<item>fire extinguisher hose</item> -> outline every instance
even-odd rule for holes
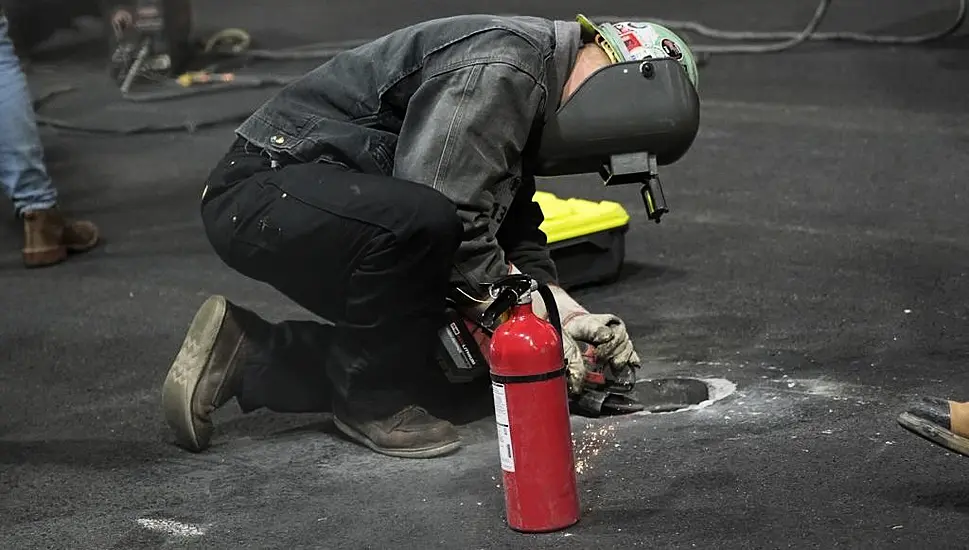
[[[537,291],[542,298],[546,306],[546,310],[548,313],[549,321],[560,336],[560,351],[563,355],[563,363],[564,361],[564,351],[561,347],[562,338],[564,338],[563,329],[560,316],[556,305],[554,296],[550,288],[546,284],[538,283]]]

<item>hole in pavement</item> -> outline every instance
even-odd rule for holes
[[[578,401],[570,400],[570,410],[576,415],[589,417],[635,415],[675,412],[683,410],[692,410],[705,407],[726,397],[736,391],[736,384],[725,379],[700,379],[684,377],[640,379],[630,393],[609,393],[598,391],[589,391]]]
[[[637,383],[633,391],[636,397],[645,407],[644,412],[656,413],[678,411],[694,405],[698,405],[711,399],[711,387],[702,380],[691,378],[660,378],[662,379],[642,380]]]

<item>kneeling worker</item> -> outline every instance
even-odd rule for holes
[[[447,454],[461,446],[456,428],[416,405],[414,386],[420,370],[432,367],[437,334],[452,287],[478,301],[487,302],[489,285],[516,269],[556,288],[572,387],[582,384],[583,365],[577,341],[596,345],[597,361],[617,371],[633,372],[640,362],[621,320],[612,314],[592,315],[555,285],[557,276],[541,226],[544,214],[533,200],[536,135],[543,125],[589,75],[610,63],[661,57],[679,59],[695,86],[696,66],[687,45],[669,30],[649,23],[594,24],[580,15],[576,23],[525,17],[470,15],[429,21],[404,28],[337,56],[279,92],[237,129],[237,138],[211,173],[202,196],[201,211],[208,238],[220,258],[237,272],[267,284],[331,324],[293,320],[272,324],[219,296],[210,297],[198,310],[163,387],[163,411],[179,445],[194,452],[208,447],[212,434],[211,413],[235,396],[244,413],[264,407],[277,412],[332,412],[339,431],[377,452],[397,457],[432,457]]]

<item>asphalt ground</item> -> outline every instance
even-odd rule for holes
[[[218,413],[215,446],[196,456],[173,447],[159,412],[159,387],[195,310],[210,293],[222,293],[274,320],[308,315],[269,288],[245,279],[221,264],[202,234],[197,205],[203,179],[230,142],[231,124],[202,131],[120,136],[44,131],[50,166],[67,209],[102,225],[104,247],[53,269],[26,271],[19,264],[20,229],[5,215],[0,244],[0,548],[582,548],[956,548],[969,546],[969,462],[900,430],[894,420],[907,398],[923,393],[968,399],[969,256],[966,178],[969,66],[964,37],[937,44],[902,47],[817,42],[777,54],[715,57],[701,72],[702,128],[692,152],[662,173],[672,211],[659,226],[646,221],[636,188],[604,189],[595,175],[541,182],[541,188],[566,196],[619,200],[631,214],[625,273],[617,283],[575,293],[590,309],[616,313],[626,321],[644,362],[643,377],[688,376],[717,380],[733,392],[708,406],[678,413],[574,421],[583,518],[567,531],[541,536],[516,534],[505,525],[493,420],[486,417],[460,426],[468,445],[455,456],[428,462],[382,458],[338,436],[326,415],[241,414],[231,405]],[[465,12],[523,13],[568,18],[578,11],[697,19],[717,28],[797,31],[811,16],[815,3],[760,0],[598,3],[442,0],[403,4],[373,0],[319,3],[198,0],[199,32],[245,26],[263,47],[371,37],[417,20]],[[67,46],[53,47],[30,69],[35,95],[70,84],[77,88],[44,104],[43,115],[113,129],[246,112],[271,94],[272,89],[137,106],[116,99],[99,58],[66,38]],[[956,3],[840,0],[821,30],[915,33],[947,26]],[[268,68],[295,75],[306,66],[279,64]]]

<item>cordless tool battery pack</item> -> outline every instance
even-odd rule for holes
[[[618,279],[625,257],[625,238],[630,217],[621,204],[608,201],[599,202],[575,198],[562,199],[549,192],[537,191],[533,199],[540,205],[545,219],[540,227],[546,235],[552,257],[558,269],[560,282],[565,288],[591,284],[607,283]]]

